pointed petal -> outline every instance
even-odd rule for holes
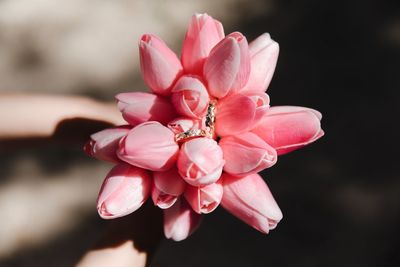
[[[251,61],[251,69],[248,81],[246,85],[241,92],[248,91],[259,91],[263,92],[267,89],[270,82],[274,73],[278,57],[279,51],[279,44],[273,41],[268,33],[265,33],[253,41],[249,44],[249,48]]]
[[[320,121],[321,115],[318,111],[307,108],[286,106],[279,107],[271,107],[266,114],[258,124],[252,131],[277,150],[279,156],[298,149],[315,141],[323,136],[324,132],[322,131]]]
[[[122,138],[128,134],[130,127],[126,126],[117,127],[106,129],[91,135],[90,137],[90,141],[85,145],[84,149],[87,154],[98,159],[102,160],[117,163],[121,161],[117,156],[116,152],[118,148],[119,142]]]
[[[208,56],[211,50],[220,40],[224,38],[224,34],[222,24],[218,21],[214,19],[210,16],[206,14],[197,14],[193,15],[184,39],[182,50],[182,63],[186,72],[201,75],[203,67],[204,61]]]
[[[178,144],[175,141],[175,136],[171,130],[157,122],[152,121],[141,124],[133,128],[126,137],[121,140],[119,149],[117,152],[118,158],[135,166],[154,171],[164,171],[170,169],[175,162],[178,154],[179,148]]]
[[[195,231],[201,222],[201,216],[193,211],[184,199],[179,199],[171,208],[164,210],[164,231],[166,238],[171,239],[175,241],[180,241],[185,239],[191,234]]]
[[[238,92],[247,82],[250,71],[250,59],[247,41],[243,35],[237,32],[235,32],[227,36],[214,47],[211,52],[204,65],[204,72],[203,70],[204,77],[208,84],[209,93],[216,98],[220,98],[224,97],[230,93]]]
[[[182,73],[182,67],[179,60],[173,51],[169,49],[165,43],[159,38],[154,35],[146,34],[142,36],[139,45],[141,69],[144,80],[151,90],[155,93],[163,95],[169,95],[172,86],[174,82]]]
[[[118,108],[122,113],[125,120],[129,123],[134,126],[147,121],[158,121],[163,124],[166,124],[176,117],[176,113],[174,108],[168,100],[162,97],[158,96],[154,94],[141,92],[132,92],[128,93],[121,93],[115,96],[118,101]]]
[[[220,180],[215,183],[200,187],[188,186],[185,191],[185,197],[188,202],[196,213],[202,214],[200,213],[206,214],[210,213],[216,209],[220,203],[222,198],[223,192],[222,182]]]
[[[261,171],[274,165],[277,160],[277,154],[274,148],[273,148],[255,134],[250,132],[246,132],[235,136],[224,137],[220,140],[219,144],[222,148],[225,161],[224,170],[226,172],[236,176],[244,176]]]
[[[241,178],[234,177],[227,174],[223,174],[224,193],[221,204],[225,209],[235,216],[256,229],[264,233],[267,233],[271,230],[276,227],[277,223],[282,219],[282,214],[269,189],[262,177],[257,174],[254,174]]]
[[[155,186],[163,192],[171,195],[178,196],[182,194],[184,192],[186,184],[185,182],[179,174],[177,169],[178,168],[174,167],[170,169],[170,170],[162,172],[154,172],[153,174],[154,182]]]
[[[145,202],[149,195],[152,183],[152,179],[145,170],[123,163],[115,166],[109,173],[104,181],[99,193],[99,196],[97,202],[97,208],[100,216],[105,219],[111,219],[127,215],[137,210]]]

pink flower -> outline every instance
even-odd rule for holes
[[[252,174],[242,178],[238,178],[225,174],[223,176],[223,188],[224,192],[221,204],[228,211],[237,217],[261,232],[266,233],[275,228],[278,223],[282,218],[282,214],[268,187],[262,178],[257,174]]]
[[[209,94],[217,98],[222,98],[230,94],[237,92],[244,87],[248,80],[250,71],[250,57],[248,49],[248,44],[246,39],[240,32],[235,32],[227,36],[212,49],[209,56],[205,62],[203,74],[205,79],[208,83]]]
[[[325,134],[321,128],[320,121],[322,117],[321,113],[315,110],[307,108],[290,106],[278,106],[276,107],[272,107],[265,115],[260,122],[252,131],[262,138],[266,142],[276,149],[279,155],[285,154],[302,147],[315,141]]]
[[[191,186],[187,186],[185,193],[185,197],[188,202],[191,206],[194,211],[200,214],[202,213],[205,214],[209,213],[213,211],[217,208],[221,201],[223,193],[223,187],[220,179],[216,182],[205,186],[197,187]]]
[[[97,202],[97,208],[100,216],[105,219],[110,219],[124,216],[129,214],[140,208],[147,199],[149,195],[152,182],[151,178],[145,170],[123,163],[115,166],[108,174],[102,185]]]
[[[216,182],[220,177],[224,163],[222,151],[215,140],[204,138],[197,138],[188,141],[183,144],[180,151],[177,163],[179,173],[186,182],[194,186],[200,186],[210,184]]]
[[[251,174],[256,173],[272,166],[277,162],[277,155],[276,150],[256,135],[250,132],[245,133],[234,136],[223,137],[219,143],[223,151],[225,162],[224,171],[235,176],[245,176]]]
[[[134,125],[149,121],[157,121],[165,125],[176,117],[176,113],[173,107],[169,101],[163,97],[148,93],[138,92],[132,92],[130,93],[121,93],[116,96],[116,98],[118,101],[118,108],[122,113],[123,117],[129,124]]]
[[[267,94],[263,93],[249,93],[247,94],[238,94],[225,98],[218,102],[216,118],[216,133],[221,136],[233,135],[246,132],[254,128],[263,117],[263,116],[267,111],[269,107],[269,98]]]
[[[208,56],[211,50],[219,41],[223,39],[225,35],[224,33],[222,24],[207,14],[197,14],[193,15],[186,34],[182,49],[182,64],[185,70],[189,73],[197,74],[201,75],[202,73],[204,61]]]
[[[86,143],[84,149],[87,154],[98,159],[115,163],[121,162],[117,156],[116,151],[118,149],[119,143],[122,138],[128,134],[130,127],[126,126],[121,126],[113,128],[106,129],[91,135],[90,137],[90,141]]]
[[[272,78],[276,65],[278,57],[279,51],[279,44],[273,41],[268,33],[265,33],[260,36],[249,44],[249,50],[250,54],[251,70],[248,81],[246,85],[241,91],[256,91],[263,92],[267,89],[270,82]]]
[[[184,199],[182,200],[178,200],[171,208],[164,210],[164,232],[166,237],[175,241],[180,241],[185,239],[191,234],[195,231],[201,222],[201,215],[194,212]]]
[[[155,205],[164,210],[164,231],[166,237],[178,241],[183,240],[193,233],[201,221],[201,214],[211,213],[220,205],[232,214],[263,233],[273,230],[282,218],[282,214],[269,189],[261,177],[257,173],[276,164],[278,156],[312,143],[325,134],[320,125],[321,115],[318,111],[309,108],[284,106],[270,107],[270,98],[265,92],[271,81],[279,53],[279,46],[266,32],[248,45],[247,40],[241,33],[235,32],[225,36],[221,23],[206,14],[196,14],[191,19],[182,48],[181,61],[159,37],[147,34],[143,35],[139,43],[139,48],[142,76],[152,93],[131,92],[116,95],[118,106],[129,125],[105,130],[93,135],[84,149],[88,154],[99,159],[119,163],[106,178],[99,195],[98,207],[100,215],[106,219],[125,215],[139,208],[150,194]]]
[[[166,127],[157,122],[145,122],[131,129],[128,134],[121,140],[119,148],[117,152],[119,158],[124,161],[132,165],[154,171],[162,171],[167,170],[172,167],[176,160],[179,148],[175,141],[173,132]]]
[[[142,36],[139,45],[141,67],[142,75],[146,83],[153,92],[162,95],[168,95],[173,84],[182,72],[182,67],[179,60],[173,51],[171,51],[163,41],[154,35],[147,34]]]
[[[152,191],[152,198],[155,205],[163,209],[171,207],[177,200],[180,195],[184,192],[186,184],[180,175],[175,167],[174,167],[169,170],[162,172],[153,172],[154,185]]]
[[[172,91],[172,101],[178,113],[191,118],[200,119],[205,116],[208,106],[209,102],[209,98],[208,93],[206,88],[203,84],[198,78],[190,76],[182,76],[177,82],[175,86]]]

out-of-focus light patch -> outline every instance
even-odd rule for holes
[[[389,44],[395,44],[396,46],[400,46],[400,19],[396,19],[389,22],[384,28],[383,35],[384,41],[389,42],[391,43]]]
[[[230,0],[182,1],[178,0],[162,1],[132,1],[72,0],[68,1],[60,0],[2,0],[0,4],[0,71],[0,91],[67,93],[85,93],[110,98],[117,92],[138,87],[142,91],[145,87],[138,77],[139,65],[137,42],[141,34],[147,32],[159,34],[176,52],[181,45],[183,33],[192,14],[196,12],[207,12],[218,18],[229,28],[244,14],[250,16],[266,10],[269,6],[265,4],[273,1],[241,0]]]

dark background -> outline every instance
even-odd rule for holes
[[[226,32],[237,30],[245,34],[250,41],[267,30],[280,45],[280,56],[274,78],[268,90],[272,105],[295,105],[315,108],[323,113],[322,126],[326,134],[322,139],[303,149],[281,157],[278,164],[262,173],[284,214],[284,218],[275,230],[268,235],[263,235],[220,209],[206,217],[200,228],[188,239],[179,243],[163,240],[154,256],[151,266],[358,266],[400,266],[400,186],[397,150],[400,80],[400,15],[397,1],[311,1],[270,1],[268,12],[249,12],[245,2],[230,6],[229,12],[236,12],[235,23],[225,25]],[[82,214],[82,223],[60,235],[38,245],[26,247],[0,259],[0,266],[70,266],[97,237],[97,233],[107,224],[98,218],[93,204],[90,211]],[[78,147],[64,147],[50,142],[40,146],[30,145],[11,150],[1,150],[0,155],[2,173],[5,181],[13,161],[26,154],[36,158],[42,172],[61,172],[69,166],[81,162],[89,166],[97,164],[83,155]],[[97,95],[92,91],[87,95],[110,100],[109,95]],[[98,185],[103,177],[87,177],[84,179],[97,179]],[[138,83],[138,77],[133,77],[132,84]],[[208,14],[213,15],[213,9],[209,7]]]

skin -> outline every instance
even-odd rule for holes
[[[114,103],[103,103],[89,98],[78,96],[59,96],[15,94],[0,94],[0,144],[18,148],[20,144],[27,141],[50,140],[75,145],[82,147],[90,134],[99,130],[116,125],[126,124],[122,118]],[[159,209],[148,203],[138,211],[128,216],[110,221],[107,229],[96,244],[83,255],[75,267],[101,267],[105,266],[122,267],[144,267],[149,263],[151,256],[162,237],[162,215]]]

